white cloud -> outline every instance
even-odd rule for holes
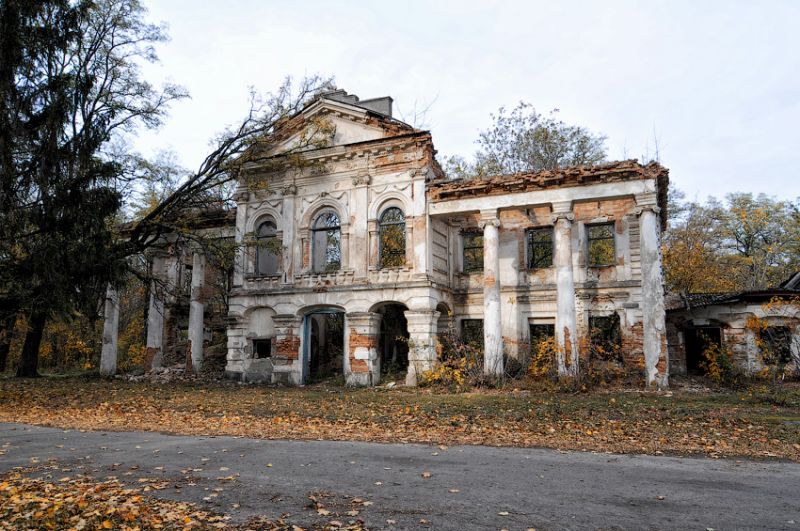
[[[672,180],[693,198],[739,191],[764,192],[786,198],[800,197],[800,155],[797,126],[800,121],[800,38],[794,26],[800,15],[800,3],[792,2],[485,2],[296,2],[229,1],[225,3],[163,0],[147,2],[153,19],[169,22],[172,41],[161,48],[162,65],[147,69],[147,76],[167,78],[187,86],[194,99],[176,104],[166,126],[156,133],[143,133],[136,145],[145,152],[170,146],[190,169],[200,163],[213,134],[245,113],[249,85],[265,91],[277,87],[285,75],[334,74],[340,87],[364,97],[391,95],[404,112],[435,100],[428,117],[439,152],[470,154],[479,129],[489,126],[489,114],[501,105],[512,106],[521,99],[532,103],[542,112],[558,106],[564,119],[606,134],[611,157],[636,157],[653,148],[654,130],[658,137],[662,162],[671,169]]]

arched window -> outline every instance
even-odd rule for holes
[[[278,273],[279,265],[279,247],[276,224],[272,219],[268,219],[259,224],[255,234],[256,238],[256,257],[255,272],[257,276],[273,276]]]
[[[406,258],[405,219],[402,210],[396,207],[391,207],[384,211],[380,218],[379,226],[380,244],[380,267],[396,267],[404,265]]]
[[[340,220],[338,214],[332,210],[325,210],[316,217],[312,229],[312,263],[313,271],[319,273],[339,270],[341,266],[341,233]]]

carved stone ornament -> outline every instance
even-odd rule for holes
[[[365,175],[361,175],[357,176],[352,179],[353,186],[358,186],[369,185],[371,181],[370,175],[366,174]]]

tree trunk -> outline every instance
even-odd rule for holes
[[[0,373],[2,373],[6,370],[7,364],[7,360],[10,349],[10,346],[13,334],[16,317],[12,316],[0,322]]]
[[[39,349],[46,321],[46,315],[43,313],[33,313],[30,318],[29,327],[28,331],[26,335],[16,376],[19,377],[38,377],[38,361]]]

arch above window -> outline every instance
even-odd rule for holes
[[[312,271],[319,273],[335,271],[341,269],[341,223],[338,213],[331,209],[325,209],[316,215],[311,229],[312,235]]]
[[[404,213],[399,207],[389,207],[381,214],[379,222],[379,229],[380,267],[399,267],[404,265],[406,261],[406,226]]]
[[[277,236],[277,227],[275,222],[272,218],[267,218],[259,223],[255,232],[256,243],[255,272],[256,276],[274,276],[278,274],[279,266],[279,244]]]

